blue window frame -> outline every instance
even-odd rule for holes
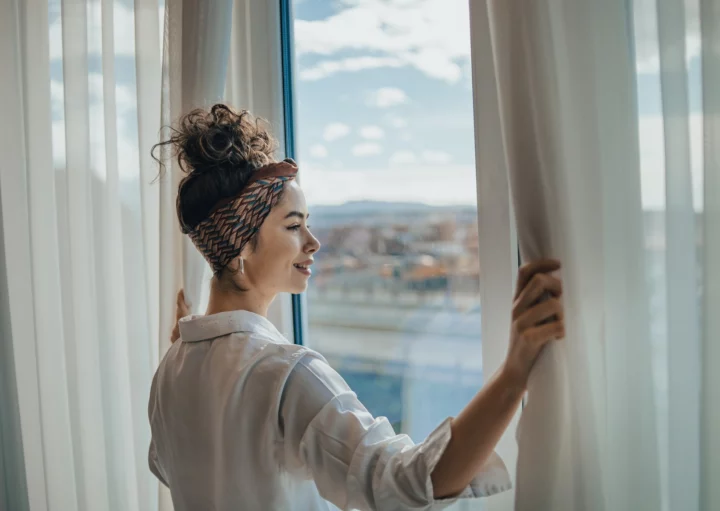
[[[293,70],[293,23],[292,0],[280,0],[280,16],[283,98],[284,122],[285,154],[290,158],[296,158],[295,143],[294,93]],[[302,302],[302,296],[297,294],[292,296],[293,331],[295,344],[303,345]]]

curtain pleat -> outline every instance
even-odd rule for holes
[[[698,264],[696,244],[696,213],[693,205],[690,136],[690,117],[686,52],[686,20],[684,3],[670,0],[657,0],[658,38],[664,145],[665,201],[666,312],[668,349],[668,382],[667,409],[669,440],[668,472],[670,509],[694,509],[698,508],[700,469],[699,463],[700,357],[698,282]]]
[[[64,133],[65,147],[53,147],[56,164],[56,178],[62,181],[63,187],[59,195],[66,205],[60,218],[63,231],[60,241],[63,251],[63,270],[60,274],[64,294],[69,295],[63,303],[63,314],[68,352],[68,368],[73,406],[73,445],[75,452],[78,500],[77,509],[107,508],[109,503],[106,443],[104,435],[103,390],[100,384],[101,374],[99,333],[96,300],[95,252],[93,242],[93,215],[88,210],[92,202],[92,170],[90,132],[90,108],[88,7],[86,2],[69,0],[61,3],[62,52],[58,64],[62,65],[62,81],[54,81],[56,87],[60,86],[65,94],[55,96],[54,106],[63,112],[65,122],[57,121],[56,128]],[[96,385],[87,385],[90,380]]]
[[[55,182],[53,178],[53,162],[51,120],[48,14],[47,1],[25,1],[21,22],[24,73],[23,78],[26,152],[28,188],[27,197],[30,223],[32,278],[27,284],[33,287],[35,318],[29,334],[29,342],[35,342],[41,422],[45,482],[49,509],[77,509],[79,501],[77,492],[76,457],[73,448],[67,362],[67,347],[63,333],[63,313],[59,305],[62,301],[60,267],[60,251],[58,242]]]
[[[717,0],[700,0],[700,54],[694,3],[670,0],[590,2],[486,2],[491,38],[474,37],[473,60],[497,78],[496,95],[500,105],[500,120],[485,115],[486,129],[502,131],[522,258],[527,261],[545,256],[562,259],[568,338],[545,349],[531,375],[528,398],[518,430],[516,509],[657,510],[713,509],[718,506],[716,489],[719,429],[716,366],[720,361],[716,347],[718,280],[711,261],[718,257],[718,150],[718,4]],[[696,72],[701,61],[702,101]],[[494,61],[485,58],[489,45]]]
[[[4,242],[26,224],[28,257],[6,250],[13,346],[29,505],[34,510],[157,510],[159,483],[146,466],[150,439],[147,404],[151,378],[159,358],[159,186],[152,183],[157,170],[148,153],[159,133],[161,88],[159,5],[150,1],[120,2],[108,0],[39,0],[3,6],[3,16],[15,11],[17,39],[11,46],[20,72],[16,77],[18,89],[2,89],[20,104],[22,115],[16,116],[23,135],[15,150],[23,158],[2,172],[3,203]],[[31,313],[20,313],[15,304],[26,296],[32,299]],[[4,205],[13,202],[16,213],[9,214]],[[16,275],[25,275],[24,283],[17,282]],[[32,291],[23,295],[23,285]]]
[[[702,294],[703,305],[702,360],[701,461],[701,500],[700,510],[705,511],[720,509],[720,410],[720,373],[717,369],[720,364],[720,345],[718,341],[720,326],[720,269],[716,262],[720,260],[720,92],[720,13],[720,0],[700,0],[700,18],[702,53],[701,66],[702,70],[703,146],[703,189],[702,256],[703,263]]]

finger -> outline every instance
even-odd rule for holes
[[[190,311],[188,305],[185,300],[184,291],[182,288],[177,294],[176,305],[176,319],[179,319],[188,315],[189,315]]]
[[[173,330],[170,337],[171,343],[173,343],[180,337],[178,325],[176,323],[176,325]]]
[[[185,289],[180,289],[180,290],[177,295],[176,300],[176,304],[178,308],[187,308],[187,304],[185,299],[184,290]]]
[[[535,326],[544,321],[555,316],[559,319],[563,319],[564,316],[561,302],[557,298],[552,298],[532,307],[521,315],[516,321],[516,326],[519,332],[523,332],[528,329]]]
[[[561,268],[561,264],[558,260],[552,259],[542,259],[526,264],[519,269],[515,297],[516,299],[535,274],[542,273],[550,273],[556,271]]]
[[[543,345],[549,342],[564,338],[566,334],[565,329],[564,321],[556,321],[554,322],[530,328],[523,333],[523,338],[530,342],[530,343]]]
[[[562,281],[555,277],[547,274],[539,273],[533,276],[529,282],[521,292],[517,298],[513,310],[513,317],[517,318],[521,314],[541,299],[547,293],[558,298],[562,293]]]

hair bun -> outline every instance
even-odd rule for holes
[[[192,176],[197,176],[218,171],[251,171],[275,161],[273,155],[278,145],[263,121],[254,117],[251,113],[245,110],[237,112],[223,104],[216,104],[210,110],[198,109],[192,111],[180,120],[177,127],[171,129],[171,136],[167,141],[160,143],[155,147],[168,145],[173,149],[182,170]]]

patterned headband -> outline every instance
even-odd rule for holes
[[[215,272],[220,271],[236,257],[240,254],[245,246],[256,234],[272,208],[276,205],[286,182],[295,179],[298,169],[294,161],[289,158],[282,162],[270,164],[255,171],[248,183],[239,195],[218,204],[211,212],[208,217],[191,229],[182,226],[183,233],[187,234]]]

